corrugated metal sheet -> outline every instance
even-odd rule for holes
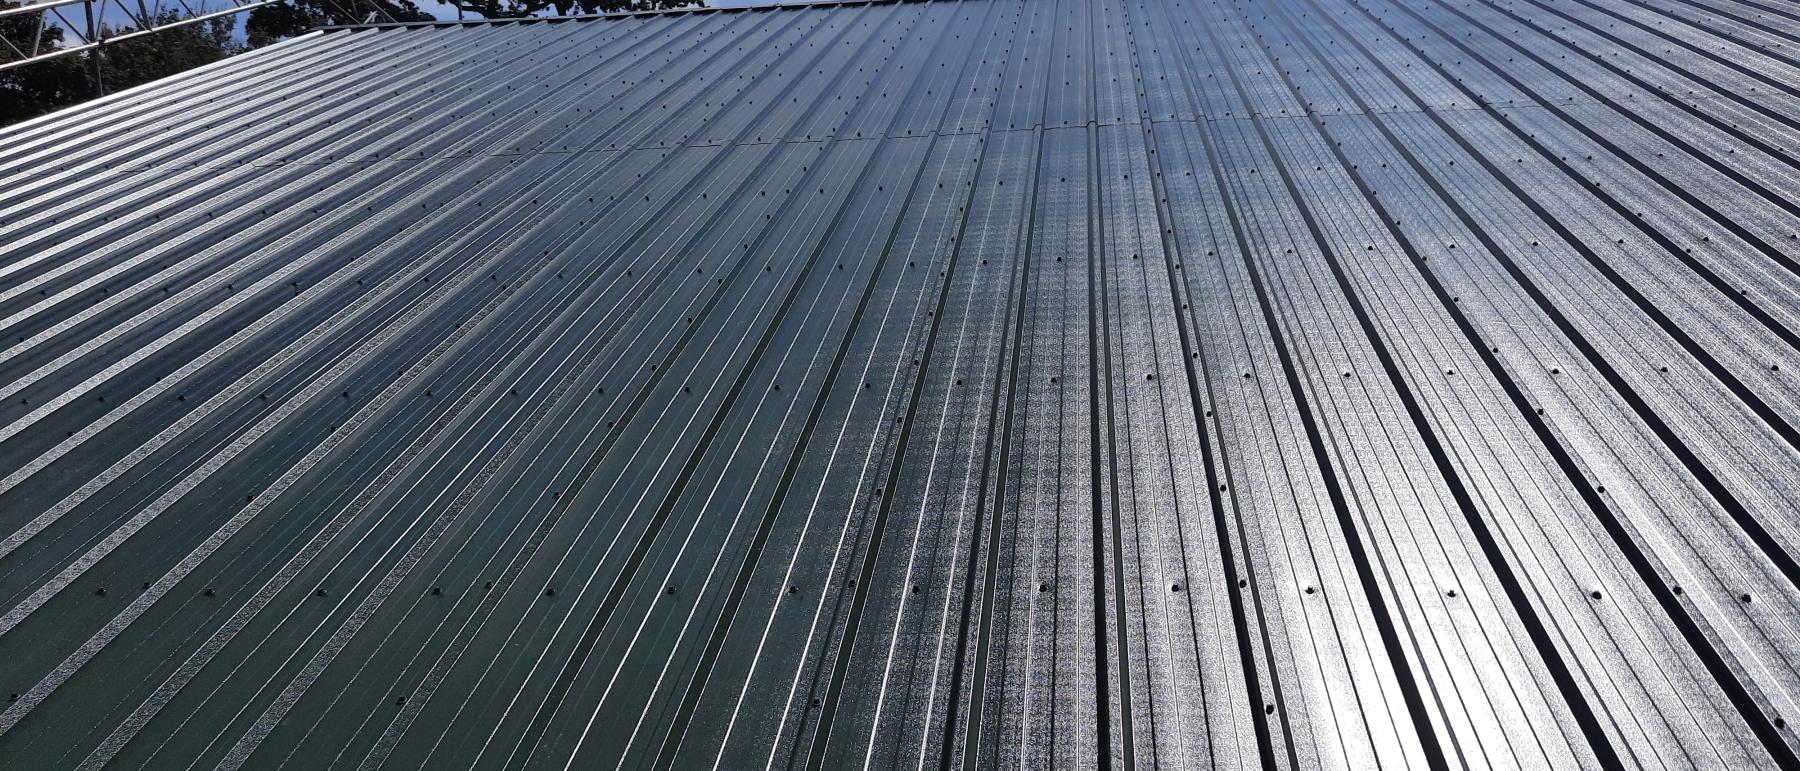
[[[1800,9],[1772,0],[963,0],[325,31],[0,132],[0,690],[0,764],[7,768],[1622,768],[1795,768],[1800,688],[1800,356]]]

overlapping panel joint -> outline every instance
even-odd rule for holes
[[[23,768],[1365,768],[1796,767],[1800,640],[1800,360],[1800,12],[1765,0],[942,0],[326,30],[0,132],[0,663],[0,765]]]

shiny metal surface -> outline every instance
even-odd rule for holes
[[[0,132],[0,698],[0,768],[1797,768],[1800,498],[1800,10],[1765,0],[1132,0],[968,0],[810,5],[513,23],[329,29]]]

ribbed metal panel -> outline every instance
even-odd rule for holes
[[[0,768],[102,768],[1796,768],[1800,644],[1800,9],[1773,0],[942,0],[322,31],[0,132],[0,698]]]

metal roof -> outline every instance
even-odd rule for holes
[[[1800,713],[1800,238],[1800,9],[1770,0],[962,0],[325,30],[0,132],[0,698],[0,766],[7,768],[1101,768],[1800,767],[1792,718]]]

